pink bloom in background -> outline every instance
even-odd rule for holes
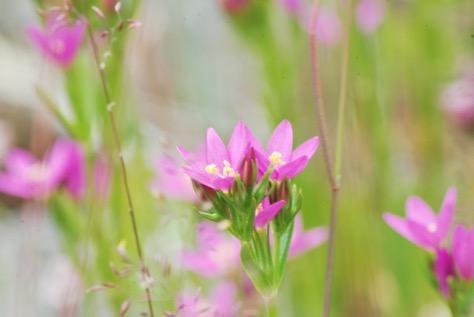
[[[198,200],[192,186],[191,178],[185,174],[183,170],[174,159],[165,155],[159,158],[155,167],[156,173],[156,177],[151,186],[152,192],[162,194],[167,197],[174,199],[182,200],[188,202],[194,202]]]
[[[302,215],[296,215],[295,222],[293,232],[292,239],[289,250],[290,257],[295,257],[300,255],[312,249],[317,247],[326,241],[328,236],[327,229],[323,227],[319,227],[304,231],[302,219]]]
[[[279,0],[279,2],[284,9],[289,13],[295,15],[301,15],[304,11],[305,9],[309,9],[309,6],[306,5],[303,1],[304,0]]]
[[[242,122],[239,122],[234,129],[227,146],[224,143],[214,129],[210,128],[207,130],[207,134],[204,153],[198,153],[192,154],[188,152],[182,147],[178,147],[178,149],[185,160],[187,164],[184,168],[186,174],[190,176],[195,181],[212,189],[219,190],[228,190],[233,184],[235,176],[238,174],[248,149],[247,132],[248,130]]]
[[[371,33],[375,31],[384,19],[385,13],[385,5],[384,0],[361,0],[358,4],[356,10],[356,17],[357,23],[362,31],[366,33]]]
[[[471,69],[459,79],[453,83],[447,86],[442,95],[442,105],[443,109],[452,119],[456,123],[463,128],[468,129],[474,129],[474,70]]]
[[[256,139],[249,133],[250,142],[255,151],[259,165],[259,169],[262,173],[271,167],[275,170],[270,178],[277,180],[282,180],[286,178],[292,178],[296,176],[304,170],[307,164],[316,151],[319,145],[319,137],[314,137],[306,141],[293,151],[293,132],[292,127],[289,121],[283,120],[275,129],[268,142],[265,150]]]
[[[21,149],[15,149],[10,152],[4,160],[5,170],[0,173],[0,192],[26,199],[33,199],[46,198],[61,185],[64,185],[74,198],[79,198],[83,194],[85,181],[84,176],[83,154],[79,145],[71,140],[61,139],[56,142],[51,150],[43,161],[39,161],[30,153]]]
[[[443,240],[448,234],[453,222],[456,199],[456,190],[453,186],[447,192],[438,215],[435,214],[430,207],[420,197],[411,197],[407,199],[406,206],[406,220],[390,213],[384,213],[384,219],[390,227],[413,243],[427,250],[432,251],[438,248]]]
[[[111,168],[107,162],[106,157],[101,155],[97,157],[94,166],[94,194],[99,198],[103,200],[107,199],[109,194],[110,188]]]
[[[456,227],[452,240],[452,251],[454,263],[457,272],[461,278],[467,281],[471,281],[474,280],[474,228],[468,229],[460,225]]]
[[[439,285],[439,288],[441,292],[445,297],[449,297],[450,291],[448,280],[450,277],[454,276],[454,269],[452,256],[444,249],[437,249],[436,252],[436,256],[434,266],[434,272]]]
[[[269,222],[275,218],[284,206],[286,202],[283,200],[278,201],[272,204],[267,196],[257,209],[256,214],[254,221],[254,225],[258,228],[262,228],[266,226]]]
[[[86,27],[86,21],[78,20],[71,24],[59,15],[52,15],[49,19],[45,29],[35,26],[27,26],[27,33],[32,42],[38,47],[45,56],[62,67],[67,68],[73,61],[79,49],[85,33]]]
[[[198,244],[196,250],[187,250],[182,253],[182,264],[188,269],[203,276],[209,277],[223,275],[233,271],[239,266],[240,260],[240,242],[232,236],[226,234],[218,229],[216,224],[208,222],[201,222],[198,227]]]
[[[237,299],[237,290],[234,284],[229,282],[223,281],[214,288],[207,300],[198,293],[185,292],[178,297],[178,312],[177,316],[182,317],[230,317],[239,316],[238,312],[240,305]]]
[[[247,8],[249,5],[251,0],[220,0],[221,4],[225,11],[229,13],[230,14],[235,14],[240,12]]]

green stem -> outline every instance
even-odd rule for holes
[[[268,317],[277,317],[278,315],[278,308],[274,297],[264,297],[265,312],[265,316]]]

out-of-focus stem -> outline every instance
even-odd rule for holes
[[[111,98],[106,79],[106,74],[104,69],[101,65],[99,55],[98,48],[93,35],[90,25],[88,27],[88,34],[97,68],[103,88],[103,90],[107,105],[107,110],[113,137],[116,149],[118,152],[119,161],[123,184],[125,191],[133,232],[137,252],[140,263],[140,270],[146,284],[146,282],[149,276],[149,273],[144,260],[136,219],[134,206],[131,194],[126,166],[123,155],[121,142],[113,110],[115,103]],[[145,289],[150,317],[154,317],[150,286],[146,286]]]
[[[311,72],[313,83],[313,91],[320,136],[326,170],[331,189],[331,199],[328,249],[327,253],[322,316],[326,317],[330,316],[332,283],[333,277],[334,257],[338,210],[338,202],[340,186],[344,125],[344,117],[347,89],[347,75],[349,51],[349,30],[351,23],[351,18],[348,18],[344,41],[341,68],[341,73],[339,97],[336,150],[336,158],[333,167],[328,143],[323,94],[319,69],[320,67],[318,57],[318,43],[316,35],[317,22],[319,7],[319,0],[314,0],[310,24],[309,41],[311,68]],[[350,16],[352,11],[352,2],[349,0],[349,12],[348,16]]]

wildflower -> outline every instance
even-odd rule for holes
[[[167,156],[163,156],[158,159],[155,169],[157,175],[151,184],[151,188],[154,193],[159,193],[173,199],[182,200],[188,202],[196,202],[197,197],[193,190],[192,183],[190,177],[184,173],[182,169],[173,158]]]
[[[384,213],[384,219],[389,226],[411,242],[425,249],[432,251],[439,247],[448,234],[453,222],[456,199],[456,189],[452,186],[447,192],[438,215],[434,214],[431,208],[419,197],[411,197],[407,199],[406,208],[407,218],[404,219],[389,213]]]
[[[239,173],[243,160],[248,149],[247,132],[248,130],[243,123],[239,122],[234,129],[227,146],[224,143],[214,129],[208,128],[204,151],[193,154],[187,152],[184,148],[180,147],[178,149],[183,157],[188,162],[184,169],[187,175],[197,182],[212,189],[219,190],[227,190],[233,185],[235,178]]]
[[[183,252],[182,257],[182,264],[188,269],[203,276],[209,277],[219,275],[224,275],[235,270],[239,263],[240,244],[238,240],[231,236],[226,235],[222,232],[218,230],[216,225],[208,222],[203,222],[198,225],[198,245],[196,249]]]
[[[61,185],[67,188],[73,197],[78,198],[82,195],[84,188],[84,175],[83,156],[82,151],[77,143],[64,139],[60,139],[54,145],[43,161],[39,161],[32,155],[28,152],[20,149],[15,149],[10,152],[4,160],[5,170],[0,173],[0,192],[26,199],[45,199]]]
[[[292,149],[293,143],[293,132],[292,127],[289,121],[283,120],[275,129],[268,142],[265,150],[256,139],[249,135],[251,146],[255,148],[260,171],[265,171],[269,168],[274,169],[271,178],[275,180],[282,180],[286,178],[290,179],[296,176],[304,170],[307,164],[316,151],[319,145],[319,137],[314,137],[306,141],[293,151]]]
[[[27,26],[27,33],[32,42],[36,45],[45,56],[57,64],[64,68],[66,68],[73,62],[82,42],[86,28],[86,22],[82,20],[78,20],[72,23],[70,23],[63,17],[59,15],[53,15],[49,17],[46,27],[42,29],[36,26]]]
[[[254,223],[255,227],[262,228],[266,226],[270,221],[276,217],[286,203],[284,200],[280,200],[274,203],[270,203],[270,200],[267,196],[257,208]]]
[[[467,229],[461,225],[458,225],[455,230],[452,240],[452,251],[454,263],[457,272],[462,279],[466,281],[474,281],[474,228],[470,229]]]
[[[230,14],[235,14],[241,12],[249,6],[250,2],[250,0],[220,0],[222,6],[225,11]]]
[[[304,231],[301,214],[295,217],[295,221],[291,243],[289,249],[290,257],[296,257],[312,249],[317,247],[323,243],[327,240],[328,234],[326,228],[320,227],[311,229],[307,231]]]
[[[374,32],[382,22],[385,14],[385,3],[381,0],[361,0],[358,4],[356,10],[356,19],[358,25],[362,31],[368,34]]]
[[[471,69],[460,78],[446,87],[442,95],[442,106],[447,115],[458,125],[462,128],[469,130],[474,130],[474,70]]]
[[[453,258],[447,250],[441,249],[436,249],[436,256],[433,269],[437,280],[439,285],[439,288],[441,292],[445,297],[449,297],[450,294],[449,281],[448,279],[454,275]]]
[[[240,305],[236,299],[237,291],[235,285],[230,282],[224,281],[216,286],[211,293],[208,299],[203,298],[199,293],[183,292],[178,298],[177,305],[178,303],[178,312],[177,316],[182,317],[194,317],[198,316],[203,317],[230,317],[239,316],[238,312]]]

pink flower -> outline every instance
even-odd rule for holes
[[[270,203],[269,197],[266,197],[257,209],[256,214],[254,221],[254,225],[258,228],[262,228],[266,226],[269,222],[275,218],[284,206],[286,202],[284,200],[280,200],[274,203]]]
[[[0,191],[4,193],[26,199],[42,199],[46,198],[61,185],[65,186],[74,198],[79,198],[82,194],[84,190],[84,167],[83,154],[79,145],[71,140],[61,139],[56,142],[51,150],[43,161],[39,161],[28,152],[20,149],[13,149],[4,160],[5,167],[5,171],[0,173]]]
[[[224,281],[216,286],[207,300],[201,297],[199,293],[184,292],[178,299],[178,312],[177,316],[182,317],[230,317],[239,316],[238,312],[240,305],[237,300],[237,290],[234,284]]]
[[[108,197],[110,189],[110,185],[111,171],[106,159],[104,156],[98,156],[95,162],[94,167],[94,194],[100,199],[104,200]]]
[[[419,197],[410,197],[406,203],[406,208],[407,218],[404,219],[389,213],[384,213],[384,219],[390,227],[410,241],[415,244],[425,249],[432,251],[440,247],[441,242],[448,234],[453,222],[456,199],[456,190],[453,186],[446,193],[439,215],[435,215],[431,208]]]
[[[375,31],[383,20],[385,13],[385,3],[381,0],[361,0],[357,6],[356,11],[356,16],[357,22],[361,30],[366,33],[371,33]]]
[[[462,77],[453,83],[447,86],[442,95],[442,105],[445,112],[450,116],[453,121],[461,127],[467,129],[474,129],[474,71],[471,69]]]
[[[460,277],[467,281],[471,281],[474,280],[474,228],[470,229],[467,229],[459,224],[454,232],[452,244],[453,242],[452,250],[455,268]]]
[[[289,13],[297,16],[301,14],[305,9],[309,9],[309,7],[301,0],[279,0],[279,2],[284,9]]]
[[[227,235],[223,232],[219,231],[216,224],[205,222],[201,222],[198,227],[198,245],[196,249],[183,252],[182,257],[182,264],[188,269],[203,276],[210,277],[218,275],[224,275],[236,269],[240,262],[240,242],[232,236]]]
[[[292,239],[289,250],[290,257],[296,257],[312,249],[317,247],[323,243],[327,240],[328,234],[326,228],[320,227],[311,229],[307,231],[304,231],[301,215],[296,215],[295,222],[293,232]]]
[[[220,0],[221,4],[225,11],[229,13],[230,14],[234,14],[242,12],[245,9],[249,6],[250,2],[250,0]]]
[[[214,190],[227,190],[233,185],[235,177],[239,172],[244,158],[248,150],[248,145],[247,134],[248,128],[240,121],[234,129],[227,146],[224,143],[214,129],[208,128],[204,151],[193,154],[189,153],[183,147],[178,147],[178,149],[185,160],[187,164],[184,168],[186,174],[197,182]]]
[[[439,285],[439,288],[441,292],[445,297],[449,297],[450,294],[449,281],[448,279],[454,275],[454,269],[452,256],[444,249],[436,249],[436,256],[434,266],[434,272]]]
[[[152,192],[158,192],[170,198],[189,202],[193,202],[197,201],[197,197],[193,189],[191,180],[189,176],[185,174],[183,170],[173,158],[164,155],[158,159],[156,166],[156,177],[151,186]]]
[[[293,151],[293,132],[292,127],[289,121],[283,120],[275,129],[267,144],[267,148],[265,150],[249,131],[248,135],[251,145],[255,151],[259,165],[259,169],[262,173],[270,167],[274,169],[271,178],[277,180],[282,180],[286,178],[293,178],[303,171],[319,146],[319,137],[314,137],[306,141]]]
[[[80,47],[86,28],[86,23],[82,20],[78,20],[71,24],[59,15],[54,14],[50,17],[44,30],[36,26],[27,26],[27,33],[32,41],[41,51],[45,56],[62,67],[67,68],[73,61]]]

